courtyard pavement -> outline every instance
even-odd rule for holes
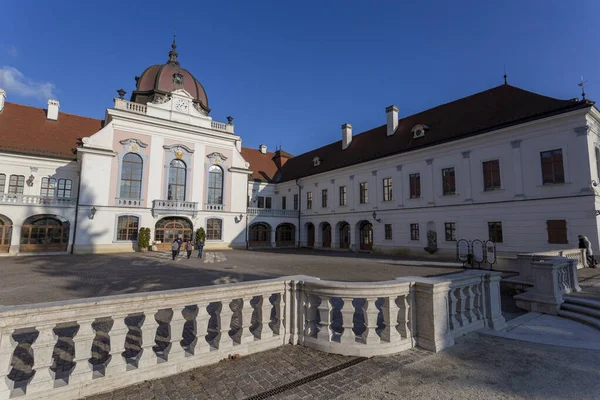
[[[344,281],[376,281],[393,279],[402,276],[430,276],[463,271],[459,263],[424,259],[418,260],[393,257],[380,257],[364,254],[293,249],[283,250],[247,251],[243,250],[207,251],[200,260],[195,250],[189,261],[182,253],[174,262],[169,252],[157,252],[91,255],[61,255],[0,257],[0,305],[15,305],[163,290],[256,280],[291,275],[307,275],[326,279]]]

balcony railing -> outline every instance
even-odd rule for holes
[[[166,213],[187,214],[195,216],[198,211],[198,203],[194,202],[175,200],[153,200],[152,209],[152,213]]]
[[[298,218],[298,210],[289,210],[273,209],[259,208],[251,207],[247,209],[249,215],[260,216],[284,217],[291,217]]]
[[[211,211],[223,211],[224,209],[224,205],[222,204],[212,204],[206,203],[204,206],[204,210]]]
[[[140,207],[144,207],[144,199],[138,199],[120,198],[116,198],[115,201],[116,205],[122,207],[134,207],[138,208]]]
[[[59,206],[66,207],[75,206],[76,202],[76,198],[68,198],[46,197],[33,195],[15,194],[2,194],[0,197],[0,204],[17,205],[28,205],[51,206]]]
[[[115,106],[113,107],[116,109],[124,110],[136,113],[142,114],[146,114],[147,109],[147,105],[128,101],[120,98],[115,98],[114,101]]]

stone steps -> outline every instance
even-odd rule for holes
[[[570,319],[595,327],[600,329],[600,302],[598,301],[581,297],[569,296],[564,296],[564,301],[557,315]]]

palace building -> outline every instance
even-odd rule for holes
[[[139,228],[151,228],[151,242],[166,250],[174,237],[193,238],[198,227],[206,229],[207,249],[275,247],[306,247],[412,255],[455,255],[457,239],[492,240],[501,255],[577,247],[577,235],[584,234],[598,249],[600,203],[595,195],[593,181],[600,181],[600,113],[591,100],[550,98],[506,84],[405,117],[396,106],[386,107],[382,125],[355,135],[349,122],[341,126],[341,140],[294,157],[281,149],[270,153],[263,144],[257,149],[245,148],[231,121],[219,123],[211,118],[208,96],[200,81],[180,65],[174,42],[167,62],[144,69],[128,101],[122,89],[102,120],[63,113],[57,100],[49,100],[47,110],[8,102],[10,94],[0,88],[0,253],[9,254],[40,252],[94,253],[136,251]]]

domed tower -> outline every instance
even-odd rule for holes
[[[136,87],[131,96],[131,101],[142,104],[153,103],[161,104],[167,101],[170,93],[179,89],[183,89],[189,93],[193,98],[193,106],[199,112],[207,116],[210,111],[207,95],[203,87],[200,83],[190,72],[185,69],[181,68],[178,58],[177,46],[174,37],[169,56],[169,60],[164,64],[153,65],[147,68],[140,76],[135,78],[136,82]]]

